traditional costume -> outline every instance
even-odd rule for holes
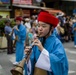
[[[73,25],[73,29],[74,41],[74,46],[76,49],[76,22],[75,21]]]
[[[24,46],[26,38],[26,29],[24,25],[21,24],[17,26],[18,28],[18,30],[14,29],[14,32],[15,36],[19,37],[18,38],[16,42],[16,62],[20,62],[23,58],[24,54]],[[17,17],[16,20],[20,21],[23,20],[19,17]]]
[[[67,58],[64,47],[63,46],[59,39],[52,33],[52,34],[45,39],[45,40],[44,42],[43,37],[39,38],[40,40],[43,44],[44,49],[41,51],[39,50],[38,46],[34,46],[32,49],[32,51],[28,64],[26,64],[25,69],[26,73],[25,71],[25,75],[68,75],[68,63]],[[57,18],[47,12],[43,11],[38,15],[38,21],[41,21],[46,23],[51,24],[55,27],[56,27],[59,21]]]

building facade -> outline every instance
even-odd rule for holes
[[[65,1],[61,1],[61,4],[60,9],[61,9],[66,12],[67,15],[73,15],[74,12],[73,12],[76,8],[76,0],[63,0]]]
[[[47,7],[49,7],[61,10],[67,14],[68,15],[73,15],[73,12],[76,8],[76,0],[43,0],[46,4]]]
[[[76,6],[76,0],[0,0],[0,15],[4,17],[3,18],[7,17],[5,16],[8,15],[12,18],[20,15],[23,16],[29,17],[29,16],[37,14],[37,11],[41,5],[39,5],[43,2],[45,2],[47,8],[48,7],[56,9],[61,10],[67,14],[68,15],[73,15],[74,12],[75,14]]]
[[[10,10],[11,12],[10,5],[10,0],[0,0],[0,16],[3,16],[1,17],[6,18],[7,15],[10,16]]]
[[[10,16],[13,17],[21,16],[26,17],[30,17],[31,15],[35,15],[37,13],[37,9],[39,9],[38,5],[39,6],[40,6],[40,2],[38,2],[35,0],[13,0],[12,3],[12,14],[14,14]]]

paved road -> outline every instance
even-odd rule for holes
[[[65,47],[68,58],[69,64],[69,75],[76,75],[76,48],[74,48],[74,46],[73,42],[68,42],[70,43],[64,43],[64,47]]]
[[[15,61],[15,54],[13,54],[7,55],[6,52],[1,52],[0,55],[0,75],[11,75],[10,70],[14,67],[12,63]],[[76,50],[73,46],[73,42],[68,42],[70,43],[65,43],[63,44],[66,50],[67,56],[68,56],[69,66],[70,70],[69,68],[69,75],[76,75]]]
[[[14,60],[14,54],[10,55],[7,55],[6,52],[2,52],[4,53],[0,53],[0,75],[11,75],[10,70],[10,68],[11,70],[13,66],[12,63]]]

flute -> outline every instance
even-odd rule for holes
[[[28,57],[30,54],[34,45],[34,42],[32,42],[30,46],[29,53],[28,51],[25,58],[28,59]],[[40,38],[39,37],[39,35],[41,34],[36,34],[34,35],[34,39]],[[28,44],[27,41],[26,44]]]
[[[11,71],[12,75],[23,75],[23,69],[26,62],[27,64],[32,50],[31,49],[32,49],[34,45],[34,41],[30,46],[31,46],[30,50],[30,51],[25,57],[15,68],[11,69]],[[37,37],[38,37],[38,36],[37,35]]]
[[[17,34],[15,37],[14,32],[14,30],[15,28],[18,32],[19,30],[18,28],[17,25],[13,27],[12,32],[10,32],[9,36],[10,36],[14,37],[13,47],[14,45],[15,47],[16,42],[19,41]]]
[[[26,55],[24,59],[17,65],[16,66],[16,67],[10,70],[12,74],[13,75],[23,75],[23,71],[25,63],[29,63],[28,62],[31,52],[27,55]],[[30,49],[33,47],[34,43],[33,44],[32,42],[31,47]],[[30,50],[30,51],[31,51],[32,50]]]

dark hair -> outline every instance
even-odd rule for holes
[[[53,29],[51,28],[54,27],[51,23],[50,25],[50,29],[49,30]],[[52,32],[53,34],[53,31]]]
[[[10,20],[6,20],[5,23],[6,25],[6,23],[10,23]]]

